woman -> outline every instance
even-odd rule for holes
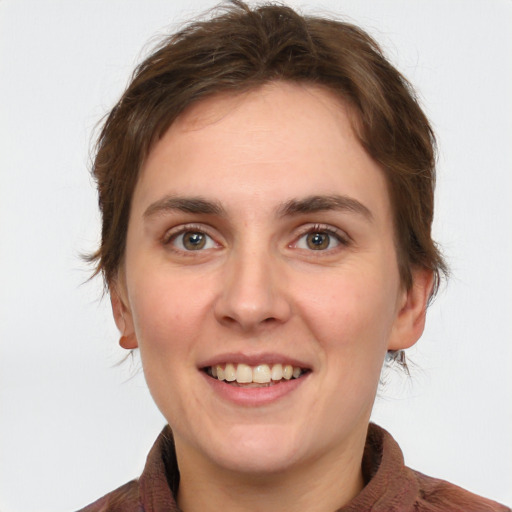
[[[138,68],[129,87],[108,118],[100,137],[94,168],[103,220],[102,243],[94,258],[109,287],[114,315],[124,349],[140,349],[145,376],[153,398],[169,423],[153,447],[143,475],[83,510],[284,510],[509,510],[501,505],[405,467],[399,447],[388,433],[369,421],[383,363],[387,357],[403,363],[403,350],[413,345],[423,331],[426,308],[447,269],[431,237],[434,178],[434,140],[432,131],[407,82],[382,56],[375,42],[356,27],[330,20],[302,17],[287,8],[273,5],[252,9],[237,1],[222,15],[190,26],[170,38]]]

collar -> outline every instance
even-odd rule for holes
[[[404,466],[403,455],[397,443],[387,431],[370,422],[362,462],[363,474],[366,484],[362,491],[349,503],[336,512],[355,512],[363,510],[387,511],[400,509],[405,510],[412,508],[419,491],[418,483],[412,471]],[[170,427],[166,426],[158,438],[150,452],[143,472],[139,480],[140,496],[143,508],[147,512],[180,512],[175,499],[179,483],[179,471],[176,458],[173,435]]]

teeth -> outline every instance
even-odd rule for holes
[[[251,367],[247,365],[243,364],[238,364],[238,366],[236,372],[236,381],[239,383],[249,383],[253,381],[253,373]]]
[[[272,385],[272,383],[281,381],[283,379],[287,380],[299,378],[303,372],[302,368],[290,365],[274,364],[273,365],[263,364],[254,367],[244,364],[228,363],[224,365],[218,365],[208,368],[209,375],[222,381],[235,382],[241,384],[248,384],[252,383]]]
[[[265,364],[263,364],[254,368],[252,374],[253,372],[252,381],[258,383],[266,383],[270,382],[271,378],[271,374],[269,366]]]
[[[280,381],[283,377],[283,368],[281,364],[276,364],[272,366],[271,375],[271,379],[275,381]]]
[[[224,371],[225,380],[229,382],[231,382],[235,381],[237,377],[237,373],[234,365],[230,363],[226,365]]]

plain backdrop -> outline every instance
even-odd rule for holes
[[[160,35],[176,29],[181,23],[215,4],[205,0],[0,0],[0,512],[54,512],[76,510],[141,473],[148,450],[165,422],[151,401],[136,357],[118,366],[124,356],[99,279],[86,283],[90,272],[79,256],[98,244],[99,220],[93,183],[88,173],[91,146],[98,122],[121,94],[134,67]],[[374,420],[390,430],[402,447],[408,465],[510,505],[512,501],[512,4],[511,0],[310,0],[289,3],[315,15],[334,13],[367,29],[384,47],[390,60],[413,82],[438,135],[440,147],[435,234],[451,266],[453,277],[431,308],[425,334],[410,355],[415,364],[410,379],[390,373],[376,404]]]

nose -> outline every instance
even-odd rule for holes
[[[221,292],[216,301],[214,308],[215,316],[221,324],[244,331],[256,330],[273,325],[282,324],[288,320],[291,314],[290,302],[286,294],[286,279],[278,261],[266,251],[247,251],[243,254],[232,254],[226,263]]]

